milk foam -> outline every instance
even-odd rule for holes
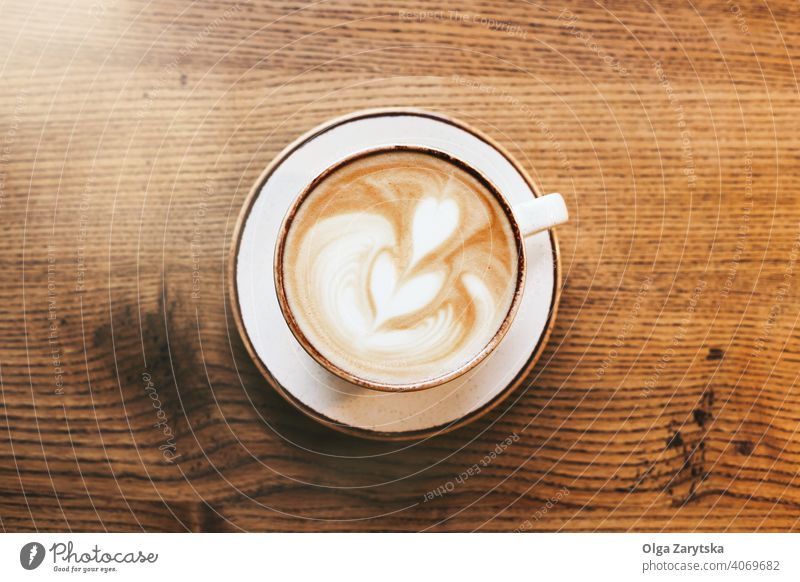
[[[367,380],[395,384],[430,380],[468,362],[492,339],[509,310],[516,284],[517,250],[510,226],[498,203],[479,181],[452,163],[421,152],[378,153],[353,162],[327,176],[304,201],[291,222],[284,252],[284,290],[298,326],[319,352],[333,364]]]

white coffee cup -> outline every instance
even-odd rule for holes
[[[304,189],[291,205],[282,223],[276,246],[274,266],[275,283],[280,307],[289,328],[305,351],[327,370],[352,383],[369,388],[383,391],[404,392],[426,389],[454,379],[476,366],[500,344],[516,313],[525,283],[527,268],[527,256],[523,239],[562,224],[568,220],[568,211],[563,197],[557,193],[549,194],[510,206],[502,192],[489,180],[470,164],[447,153],[427,146],[415,146],[406,144],[383,147],[358,153],[338,162],[321,173]],[[389,379],[378,380],[367,378],[356,370],[326,357],[300,324],[287,297],[284,274],[284,255],[287,236],[292,226],[297,211],[319,182],[336,170],[366,156],[388,151],[408,151],[436,156],[447,160],[475,177],[494,196],[501,207],[515,238],[518,255],[516,284],[510,306],[493,336],[481,348],[458,366],[440,370],[437,374],[414,381],[405,380],[394,382]]]

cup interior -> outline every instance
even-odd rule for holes
[[[308,184],[290,206],[281,224],[274,255],[274,274],[279,306],[289,328],[304,350],[328,371],[351,383],[371,389],[390,392],[408,392],[428,389],[452,380],[476,366],[488,356],[501,341],[509,327],[518,308],[524,285],[526,266],[525,245],[520,230],[509,203],[496,186],[473,166],[450,154],[427,146],[405,145],[393,145],[362,151],[347,157],[328,167]],[[398,152],[409,152],[436,157],[457,167],[479,182],[494,198],[501,210],[511,232],[516,253],[516,275],[510,304],[501,322],[490,339],[466,361],[456,367],[443,370],[438,374],[416,381],[376,381],[327,358],[309,337],[295,314],[288,298],[287,279],[285,275],[287,240],[300,210],[317,187],[332,174],[358,160],[377,155]]]

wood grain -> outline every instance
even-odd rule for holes
[[[800,124],[796,62],[800,55],[797,3],[668,2],[538,4],[526,1],[401,4],[390,2],[151,2],[128,0],[28,3],[14,0],[0,8],[0,232],[0,524],[5,531],[538,530],[546,531],[797,530],[800,519],[800,412],[798,319],[800,315]],[[245,352],[227,307],[224,274],[233,225],[249,188],[263,168],[291,139],[331,117],[379,105],[421,107],[458,117],[493,136],[515,155],[544,190],[564,193],[574,219],[559,232],[565,274],[559,316],[545,354],[520,390],[487,417],[448,435],[408,445],[368,442],[335,433],[303,417],[270,390]],[[165,458],[160,419],[172,430],[176,460]],[[489,463],[480,464],[496,445],[513,434],[519,438]],[[477,463],[481,472],[461,479]]]

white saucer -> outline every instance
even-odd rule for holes
[[[332,121],[309,132],[283,151],[260,177],[247,200],[236,227],[230,271],[231,301],[236,322],[248,351],[271,385],[297,408],[317,420],[342,431],[370,438],[393,439],[416,438],[450,430],[477,418],[498,404],[518,385],[533,366],[549,335],[559,298],[560,274],[558,247],[552,230],[526,239],[528,267],[523,297],[517,314],[503,341],[480,365],[452,381],[430,389],[404,394],[380,392],[356,386],[328,372],[305,352],[286,325],[277,300],[273,274],[274,249],[280,224],[292,201],[310,181],[329,166],[359,151],[395,144],[422,145],[442,150],[472,165],[498,187],[511,204],[539,195],[523,170],[502,149],[476,130],[443,116],[416,110],[367,110]]]

